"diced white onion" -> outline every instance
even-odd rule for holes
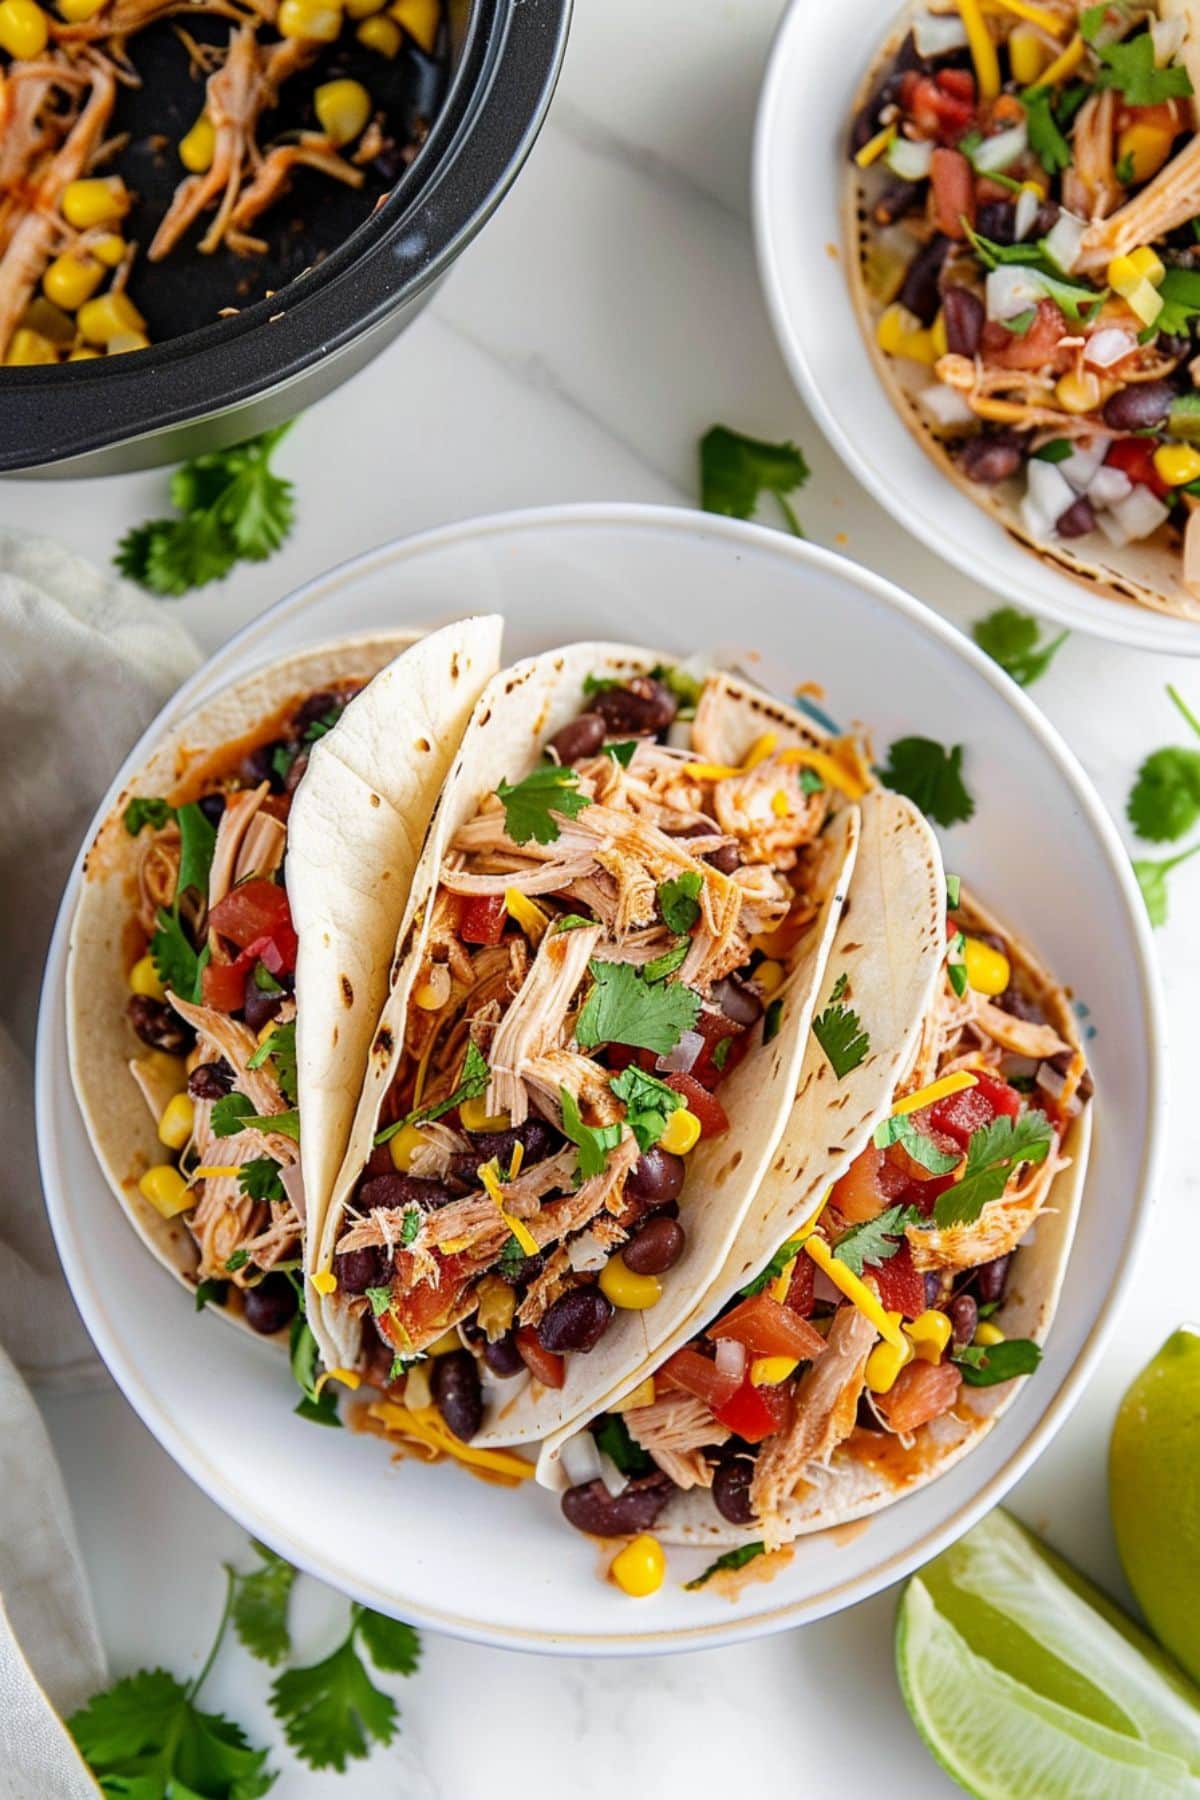
[[[932,156],[934,146],[930,140],[915,140],[897,136],[888,147],[885,159],[888,166],[895,175],[906,181],[918,181],[926,178],[930,172]]]
[[[599,1453],[599,1476],[606,1490],[611,1498],[616,1498],[624,1491],[628,1479],[607,1454]]]
[[[1019,265],[1007,264],[992,270],[986,277],[986,307],[988,318],[995,321],[1002,321],[1016,317],[1036,305],[1044,295],[1045,289],[1037,272]]]
[[[976,170],[985,174],[1003,171],[1024,154],[1028,146],[1028,134],[1025,122],[1021,121],[990,137],[983,139],[972,153],[971,160]]]
[[[1129,495],[1098,515],[1098,522],[1110,541],[1119,546],[1130,542],[1139,541],[1151,535],[1168,518],[1168,508],[1162,504],[1147,486],[1139,483],[1134,485]]]
[[[692,735],[692,724],[690,720],[683,720],[675,719],[668,728],[667,742],[670,747],[686,749],[690,748]]]
[[[1027,463],[1027,496],[1036,510],[1053,524],[1074,502],[1076,496],[1071,486],[1056,464],[1033,458]]]
[[[968,39],[961,17],[956,13],[936,14],[922,11],[913,21],[913,33],[915,48],[921,57],[936,57],[958,48],[966,46]]]
[[[1108,508],[1127,498],[1133,485],[1128,476],[1119,468],[1102,465],[1087,485],[1087,496],[1094,506],[1101,509]]]
[[[573,1270],[578,1273],[590,1273],[602,1269],[608,1261],[610,1251],[596,1239],[590,1231],[583,1231],[566,1244],[566,1254]]]
[[[814,1300],[822,1302],[830,1302],[841,1305],[845,1297],[823,1271],[817,1268],[814,1275]]]
[[[574,1487],[590,1482],[601,1475],[601,1454],[590,1431],[582,1430],[563,1442],[560,1454],[562,1466],[568,1485]]]
[[[1014,212],[1014,235],[1017,242],[1025,239],[1035,224],[1041,205],[1040,196],[1033,187],[1022,187],[1016,201]]]
[[[668,1054],[657,1059],[656,1067],[661,1071],[688,1074],[705,1048],[705,1039],[701,1034],[687,1029],[682,1034],[678,1042]]]
[[[747,1350],[745,1345],[731,1338],[716,1339],[715,1356],[717,1371],[728,1378],[735,1378],[740,1381],[744,1375],[747,1357]]]
[[[1058,269],[1066,276],[1072,272],[1087,225],[1086,221],[1067,211],[1063,210],[1043,242],[1045,252]]]
[[[1161,68],[1170,63],[1181,48],[1186,34],[1187,24],[1185,18],[1178,16],[1168,19],[1155,19],[1150,26],[1156,68]]]
[[[1036,1076],[1036,1084],[1054,1099],[1059,1099],[1065,1086],[1066,1077],[1044,1060],[1038,1066]]]
[[[1138,349],[1137,340],[1133,333],[1122,327],[1106,326],[1089,335],[1084,350],[1084,362],[1095,368],[1109,368]]]
[[[937,424],[947,426],[971,424],[975,417],[964,395],[956,389],[936,381],[920,391],[917,397],[918,405]]]
[[[1081,493],[1089,489],[1091,483],[1103,465],[1110,439],[1103,435],[1097,434],[1085,441],[1076,440],[1070,454],[1055,465],[1076,492]]]

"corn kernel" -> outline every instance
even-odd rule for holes
[[[1033,86],[1053,58],[1053,52],[1039,32],[1026,25],[1017,25],[1009,35],[1008,48],[1011,74],[1020,87]]]
[[[1129,254],[1129,261],[1136,271],[1139,279],[1144,279],[1156,286],[1161,283],[1165,275],[1165,266],[1155,251],[1151,246],[1145,245],[1137,248]]]
[[[669,1153],[680,1156],[685,1155],[694,1147],[701,1134],[700,1120],[686,1107],[678,1107],[669,1117],[665,1128],[659,1140],[659,1145]]]
[[[98,14],[108,2],[108,0],[57,0],[57,10],[65,22],[74,23],[85,22]]]
[[[968,984],[975,991],[991,997],[1003,994],[1010,984],[1011,971],[1008,959],[1002,952],[978,938],[967,937],[965,941],[964,963]]]
[[[43,277],[43,288],[46,295],[53,303],[68,312],[73,312],[94,294],[104,277],[103,266],[93,258],[64,253],[51,262]]]
[[[855,163],[859,168],[870,166],[886,153],[896,136],[896,125],[887,125],[873,135],[855,154]]]
[[[943,1311],[931,1309],[921,1313],[903,1328],[912,1344],[915,1358],[931,1363],[938,1363],[951,1337],[952,1324],[948,1315]]]
[[[114,268],[120,264],[126,252],[126,241],[117,233],[106,233],[88,241],[87,248],[91,254],[107,267]]]
[[[187,1085],[188,1075],[185,1059],[160,1050],[151,1050],[137,1060],[140,1067],[159,1089],[177,1093],[183,1091]]]
[[[61,212],[68,223],[79,229],[115,223],[125,216],[131,204],[131,197],[121,176],[81,178],[68,184],[62,195]],[[15,4],[17,0],[0,0],[0,4]]]
[[[1169,444],[1161,446],[1155,450],[1153,458],[1155,468],[1162,480],[1170,486],[1181,486],[1200,478],[1200,450],[1188,445]]]
[[[23,327],[14,331],[5,360],[8,366],[23,366],[55,363],[58,359],[56,346],[39,332]]]
[[[359,136],[369,121],[372,103],[369,93],[360,82],[350,79],[338,79],[318,86],[314,94],[314,106],[318,120],[324,133],[335,146],[344,146]]]
[[[1127,159],[1132,173],[1132,186],[1149,181],[1168,160],[1174,140],[1174,132],[1153,124],[1136,123],[1128,126],[1118,134],[1115,159],[1118,165]]]
[[[504,895],[506,911],[533,943],[539,943],[549,923],[547,913],[531,899],[514,887],[507,888]]]
[[[459,1117],[464,1129],[470,1132],[484,1132],[491,1133],[507,1131],[512,1127],[511,1115],[506,1112],[494,1115],[488,1113],[486,1107],[486,1096],[481,1096],[461,1103],[459,1109]]]
[[[145,954],[135,962],[129,971],[127,979],[130,990],[135,994],[158,1000],[164,999],[166,989],[159,976],[152,958],[149,954]]]
[[[345,0],[344,10],[347,17],[353,20],[363,20],[382,11],[387,4],[387,0]]]
[[[342,9],[328,0],[282,0],[276,24],[281,36],[301,41],[332,42],[339,36],[342,23]]]
[[[931,344],[937,359],[948,353],[948,333],[943,309],[939,308],[930,330]]]
[[[204,173],[212,167],[215,151],[215,129],[207,112],[201,112],[189,130],[179,142],[178,153],[183,166],[192,173]]]
[[[772,994],[781,986],[785,976],[784,966],[776,959],[766,959],[753,971],[753,979],[763,994]]]
[[[391,16],[425,53],[432,55],[435,50],[440,20],[440,9],[439,0],[397,0],[390,9]]]
[[[410,1173],[414,1155],[428,1141],[417,1125],[406,1124],[388,1141],[392,1163],[397,1172],[404,1174]]]
[[[1107,273],[1108,285],[1121,296],[1145,325],[1152,325],[1162,308],[1162,301],[1155,289],[1155,281],[1161,281],[1164,272],[1160,259],[1147,247],[1141,247],[1133,252],[1113,258],[1108,265]]]
[[[313,1275],[312,1284],[315,1290],[322,1295],[330,1295],[338,1290],[338,1279],[332,1270],[323,1270]]]
[[[403,38],[399,26],[390,18],[377,15],[366,18],[357,28],[356,37],[363,46],[389,59],[394,59],[402,46]]]
[[[159,1120],[158,1131],[159,1140],[170,1149],[182,1150],[191,1137],[194,1121],[194,1102],[185,1090],[175,1094],[168,1102]]]
[[[649,1375],[633,1389],[621,1400],[609,1406],[608,1410],[614,1412],[625,1412],[653,1404],[656,1396],[655,1384],[653,1375]]]
[[[429,1377],[429,1370],[427,1362],[418,1362],[407,1372],[404,1393],[404,1403],[411,1411],[419,1411],[432,1405],[433,1400]]]
[[[799,1365],[799,1359],[783,1355],[772,1355],[753,1358],[750,1368],[750,1381],[753,1386],[776,1386],[788,1379]]]
[[[428,1347],[428,1356],[435,1357],[458,1351],[462,1348],[462,1341],[455,1327],[450,1327]]]
[[[915,316],[896,301],[881,313],[876,330],[877,344],[886,354],[900,356],[930,365],[937,360],[931,332],[922,328]]]
[[[891,1390],[901,1370],[913,1359],[914,1351],[911,1341],[899,1329],[903,1316],[898,1312],[887,1312],[887,1319],[900,1338],[899,1344],[883,1341],[876,1344],[868,1356],[865,1373],[866,1384],[873,1393],[886,1394]]]
[[[1101,393],[1100,384],[1096,375],[1090,371],[1079,371],[1071,370],[1064,374],[1055,385],[1055,395],[1060,405],[1069,413],[1084,414],[1094,410],[1100,405]]]
[[[106,346],[107,354],[112,355],[147,349],[151,342],[145,332],[124,330],[116,333],[109,339]]]
[[[497,1276],[484,1276],[478,1285],[476,1322],[483,1331],[489,1342],[494,1342],[505,1334],[511,1327],[515,1310],[516,1298],[515,1292],[511,1285]]]
[[[1001,1329],[989,1320],[978,1323],[973,1340],[975,1344],[987,1348],[993,1347],[1005,1341],[1005,1334]]]
[[[101,352],[89,346],[81,345],[71,351],[67,360],[72,361],[100,359]]]
[[[46,15],[34,0],[0,0],[0,47],[15,59],[30,59],[38,57],[45,50],[49,37],[49,25]]]
[[[618,1553],[610,1566],[610,1576],[622,1591],[632,1597],[646,1597],[659,1590],[665,1578],[666,1560],[661,1544],[651,1533],[641,1533]]]
[[[645,1310],[656,1304],[661,1297],[662,1289],[657,1277],[650,1275],[638,1275],[628,1268],[620,1254],[616,1253],[610,1257],[599,1276],[599,1287],[614,1307],[624,1310]]]
[[[172,1163],[151,1166],[140,1178],[138,1188],[143,1197],[163,1218],[172,1218],[195,1204],[197,1197],[180,1172]]]
[[[124,333],[143,332],[145,322],[133,303],[124,292],[110,292],[98,296],[84,303],[77,314],[78,328],[83,338],[90,343],[106,346],[113,339]]]

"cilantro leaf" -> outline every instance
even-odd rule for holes
[[[503,803],[508,835],[518,845],[532,840],[544,845],[554,842],[560,837],[560,828],[553,815],[554,811],[568,818],[575,818],[591,801],[591,797],[578,790],[578,774],[573,768],[548,763],[538,766],[517,784],[501,782],[495,791]]]
[[[279,1201],[286,1197],[280,1176],[281,1165],[272,1157],[252,1158],[239,1166],[238,1184],[242,1193],[255,1200]]]
[[[636,1064],[632,1063],[609,1082],[612,1090],[626,1105],[626,1121],[643,1152],[648,1151],[661,1138],[671,1114],[684,1105],[683,1097],[658,1078],[641,1070]]]
[[[350,1760],[367,1757],[371,1739],[390,1744],[398,1726],[398,1710],[392,1698],[373,1685],[357,1649],[358,1639],[379,1668],[407,1674],[416,1667],[420,1643],[412,1628],[387,1619],[356,1604],[352,1607],[349,1633],[341,1645],[327,1657],[307,1667],[288,1669],[272,1685],[270,1703],[292,1749],[311,1769],[333,1768],[343,1773]]]
[[[759,1274],[739,1290],[740,1297],[751,1297],[761,1292],[780,1276],[786,1267],[796,1256],[802,1247],[803,1238],[788,1239],[775,1251],[771,1258]]]
[[[638,1476],[652,1472],[655,1466],[651,1457],[633,1440],[622,1414],[609,1412],[597,1425],[592,1426],[592,1436],[601,1453],[608,1455],[619,1471],[626,1476]]]
[[[676,972],[686,960],[691,946],[691,939],[683,936],[667,951],[643,965],[642,974],[647,983],[657,983]]]
[[[297,1572],[291,1564],[257,1541],[252,1540],[252,1546],[260,1560],[260,1567],[246,1575],[228,1569],[232,1582],[231,1618],[237,1636],[254,1657],[273,1665],[283,1661],[291,1649],[288,1614],[291,1591]]]
[[[1010,1178],[1021,1165],[1044,1161],[1054,1141],[1053,1127],[1044,1113],[1028,1108],[1014,1119],[1004,1114],[977,1128],[970,1137],[963,1178],[939,1196],[934,1206],[933,1221],[938,1228],[975,1222],[986,1204],[1002,1195]]]
[[[565,1087],[559,1087],[563,1134],[580,1149],[575,1179],[582,1181],[602,1173],[606,1166],[608,1153],[619,1144],[623,1133],[620,1123],[604,1126],[589,1126],[584,1123],[575,1096]]]
[[[415,1628],[407,1623],[365,1608],[359,1608],[357,1622],[359,1637],[376,1668],[380,1671],[410,1675],[416,1672],[421,1654],[420,1638]]]
[[[595,920],[575,913],[570,913],[556,917],[552,928],[555,933],[568,931],[593,925]]]
[[[839,1080],[861,1064],[870,1047],[869,1034],[863,1030],[860,1018],[855,1011],[840,1003],[847,985],[844,973],[835,984],[826,1007],[812,1022],[812,1031]]]
[[[685,1030],[693,1029],[701,1007],[700,993],[680,983],[648,982],[632,964],[592,960],[588,967],[595,983],[580,1013],[576,1027],[576,1039],[584,1050],[610,1041],[653,1051],[658,1055],[667,1055],[676,1045]]]
[[[227,1284],[219,1279],[207,1278],[198,1283],[195,1293],[195,1310],[201,1313],[209,1304],[222,1305],[226,1302]]]
[[[930,1136],[920,1129],[911,1113],[889,1116],[880,1122],[873,1136],[874,1147],[882,1149],[899,1142],[915,1162],[936,1175],[947,1174],[957,1167],[962,1154],[941,1151]]]
[[[603,753],[609,756],[622,767],[628,767],[637,750],[640,740],[634,739],[621,742],[605,744],[603,748]]]
[[[193,1692],[164,1669],[156,1669],[129,1676],[95,1697],[68,1721],[67,1725],[84,1759],[110,1795],[128,1795],[135,1800],[254,1800],[267,1793],[276,1778],[265,1766],[269,1751],[252,1749],[240,1728],[222,1715],[204,1712],[195,1705]]]
[[[1013,607],[1003,607],[972,624],[972,634],[977,644],[1020,686],[1027,687],[1044,674],[1056,652],[1069,634],[1065,630],[1045,644],[1040,643],[1041,629],[1037,620]]]
[[[1151,924],[1156,928],[1166,925],[1168,914],[1167,878],[1173,869],[1200,851],[1200,842],[1187,850],[1165,860],[1134,859],[1132,866],[1146,905]]]
[[[174,815],[174,810],[165,799],[154,797],[136,797],[127,804],[123,816],[123,822],[129,835],[136,837],[147,824],[156,830],[162,829]]]
[[[1021,96],[1026,113],[1029,146],[1047,173],[1052,176],[1068,168],[1071,162],[1071,149],[1056,120],[1052,108],[1052,96],[1049,90],[1035,87],[1024,91]]]
[[[954,911],[959,907],[961,896],[961,876],[947,873],[946,880],[947,908]]]
[[[327,1383],[317,1390],[319,1352],[315,1337],[305,1315],[302,1286],[296,1283],[299,1306],[291,1322],[289,1337],[289,1359],[292,1374],[303,1396],[294,1411],[310,1422],[336,1428],[341,1428],[334,1387]]]
[[[1161,69],[1156,67],[1153,39],[1148,30],[1123,41],[1098,48],[1101,67],[1096,79],[1097,88],[1114,88],[1121,92],[1129,106],[1156,105],[1171,98],[1190,96],[1194,90],[1186,68],[1180,64],[1169,64]]]
[[[1168,267],[1157,290],[1163,303],[1154,326],[1156,332],[1175,335],[1187,335],[1191,322],[1200,312],[1200,271],[1172,267]]]
[[[1127,803],[1127,816],[1140,837],[1156,842],[1175,841],[1192,827],[1200,813],[1200,751],[1176,747],[1167,747],[1151,753],[1141,764]]]
[[[947,972],[953,991],[957,997],[962,998],[968,986],[968,980],[965,963],[966,939],[964,933],[960,930],[953,933],[948,945],[947,954]]]
[[[685,1591],[694,1591],[702,1587],[718,1573],[742,1568],[766,1552],[764,1541],[757,1540],[736,1547],[722,1554],[696,1577],[684,1584]]]
[[[764,1046],[770,1043],[778,1034],[781,1025],[783,1005],[782,997],[777,997],[770,1002],[765,1010],[763,1018],[762,1041]]]
[[[198,805],[188,804],[177,809],[176,817],[180,832],[180,859],[174,899],[176,905],[188,891],[206,895],[216,839],[216,830]]]
[[[390,1285],[370,1286],[365,1289],[365,1295],[370,1305],[373,1317],[378,1318],[389,1312],[392,1302],[392,1293]]]
[[[896,1203],[878,1216],[851,1227],[833,1246],[833,1255],[858,1276],[862,1276],[864,1264],[879,1265],[899,1252],[905,1240],[904,1235],[906,1225],[920,1222],[923,1217],[916,1207]]]
[[[201,964],[199,955],[193,946],[177,914],[160,908],[157,914],[158,928],[149,942],[149,952],[156,971],[164,987],[186,999],[193,1000],[198,998]]]
[[[528,1258],[526,1252],[515,1235],[511,1235],[500,1252],[497,1262],[498,1271],[504,1279],[512,1281],[518,1278]]]
[[[887,786],[909,798],[936,823],[946,828],[969,820],[974,814],[975,804],[962,779],[963,746],[957,744],[948,751],[936,741],[920,736],[911,736],[895,741],[890,748],[888,765],[880,771],[880,778]]]
[[[803,538],[804,534],[787,498],[808,480],[810,471],[801,451],[793,443],[772,444],[746,436],[721,425],[714,425],[700,441],[700,469],[701,507],[706,511],[747,520],[754,514],[762,493],[774,493],[792,534]]]
[[[227,1258],[224,1266],[227,1272],[233,1273],[245,1266],[250,1260],[250,1251],[244,1247],[236,1250]]]
[[[277,1081],[284,1098],[294,1105],[297,1099],[296,1021],[293,1019],[275,1026],[247,1061],[247,1069],[258,1070],[269,1060],[274,1065]]]
[[[1064,438],[1057,438],[1048,441],[1031,453],[1034,459],[1051,463],[1057,463],[1065,460],[1075,451],[1071,440]]]
[[[376,1146],[383,1145],[408,1125],[436,1120],[460,1105],[463,1101],[480,1097],[487,1089],[490,1079],[487,1062],[473,1041],[468,1041],[459,1086],[444,1100],[420,1109],[394,1122],[376,1134],[374,1141]]]
[[[676,935],[683,935],[689,932],[700,917],[699,895],[703,886],[703,876],[699,871],[691,870],[661,883],[657,890],[660,913],[668,929]]]
[[[681,704],[677,717],[682,720],[693,716],[705,688],[705,677],[691,673],[681,666],[674,664],[657,664],[651,672],[652,678],[663,683]]]
[[[969,1345],[954,1353],[953,1359],[962,1369],[964,1384],[976,1387],[990,1386],[1033,1372],[1039,1365],[1042,1355],[1041,1347],[1029,1339],[1007,1339],[993,1346]]]
[[[215,1136],[223,1138],[234,1135],[248,1128],[277,1132],[297,1140],[299,1136],[299,1115],[295,1109],[268,1115],[254,1114],[252,1101],[244,1094],[235,1090],[214,1102],[210,1117],[211,1128]]]

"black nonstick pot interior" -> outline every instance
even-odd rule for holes
[[[552,94],[565,43],[571,0],[450,0],[439,58],[408,49],[392,63],[348,46],[284,89],[277,129],[311,122],[311,88],[332,73],[355,75],[395,120],[429,134],[410,167],[370,167],[365,189],[357,193],[301,170],[287,199],[262,220],[267,258],[241,259],[224,250],[207,257],[190,247],[162,262],[135,293],[155,342],[145,351],[90,362],[0,370],[0,472],[81,473],[144,466],[242,437],[297,411],[354,371],[394,335],[499,202],[532,144]],[[167,23],[138,35],[137,62],[145,84],[126,98],[119,128],[131,132],[122,170],[149,218],[158,218],[180,172],[174,146],[195,118],[204,88],[189,74],[187,53]],[[233,318],[216,316],[231,305],[240,309]]]

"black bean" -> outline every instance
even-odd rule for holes
[[[985,308],[978,296],[969,288],[955,284],[946,287],[942,297],[948,349],[953,353],[973,358],[978,349],[985,318]]]
[[[555,1354],[570,1352],[585,1354],[591,1351],[600,1340],[614,1313],[614,1307],[596,1284],[589,1283],[569,1289],[549,1307],[537,1329],[538,1340],[542,1348]]]
[[[223,1058],[213,1062],[199,1064],[188,1076],[188,1092],[193,1098],[216,1101],[231,1091],[234,1084],[234,1070]]]
[[[1159,332],[1155,344],[1155,349],[1161,355],[1171,357],[1182,357],[1190,352],[1191,346],[1191,339],[1183,333],[1163,333]]]
[[[978,1322],[978,1305],[972,1295],[964,1292],[956,1296],[950,1303],[947,1309],[952,1327],[952,1340],[955,1347],[960,1348],[972,1341]]]
[[[714,850],[705,854],[702,859],[719,872],[727,876],[731,875],[743,864],[737,845],[730,843],[720,846]]]
[[[358,1210],[365,1213],[375,1209],[390,1209],[416,1206],[426,1209],[436,1209],[445,1205],[454,1197],[441,1182],[395,1173],[374,1175],[360,1185],[355,1203]]]
[[[510,1167],[515,1146],[520,1143],[523,1153],[522,1166],[526,1168],[545,1159],[557,1148],[560,1141],[559,1135],[547,1122],[531,1116],[519,1126],[504,1131],[469,1133],[470,1150],[455,1154],[451,1159],[450,1172],[456,1180],[471,1186],[476,1185],[477,1171],[481,1165],[495,1159],[503,1170]]]
[[[272,1335],[289,1323],[295,1314],[297,1306],[297,1296],[291,1283],[285,1274],[270,1272],[256,1286],[245,1289],[243,1294],[244,1314],[247,1324],[255,1331],[264,1335]]]
[[[302,738],[308,727],[324,719],[330,713],[340,709],[340,698],[332,691],[324,690],[310,694],[292,716],[291,727],[294,738]]]
[[[939,278],[950,247],[950,241],[944,234],[938,233],[919,249],[910,263],[898,296],[900,304],[916,316],[925,328],[932,325],[941,304]]]
[[[1015,236],[1015,208],[1013,203],[1004,200],[992,199],[980,203],[977,208],[975,228],[980,235],[1002,245],[1013,244]]]
[[[924,1277],[926,1309],[939,1309],[949,1297],[952,1287],[952,1277],[948,1270],[925,1271]]]
[[[1074,501],[1058,518],[1055,528],[1059,535],[1065,538],[1071,538],[1086,535],[1094,529],[1096,523],[1094,510],[1086,495],[1081,494]]]
[[[1011,477],[1020,468],[1025,454],[1018,440],[1009,435],[984,433],[966,440],[959,455],[959,465],[968,480],[992,485]]]
[[[269,991],[258,986],[253,967],[246,974],[243,991],[243,1013],[246,1025],[256,1033],[277,1016],[287,995],[282,991]]]
[[[911,211],[923,206],[925,189],[923,182],[896,180],[890,182],[875,202],[872,211],[876,223],[884,227],[892,225]]]
[[[1132,432],[1157,426],[1166,418],[1176,397],[1175,389],[1169,381],[1161,380],[1131,384],[1119,389],[1105,401],[1102,415],[1105,424],[1114,431]]]
[[[281,739],[255,747],[242,758],[238,772],[240,780],[247,786],[258,786],[265,781],[273,793],[283,792],[283,780],[275,766],[276,751],[288,751],[292,747]]]
[[[659,1275],[674,1266],[682,1255],[686,1240],[683,1228],[674,1220],[660,1215],[646,1220],[623,1247],[622,1254],[626,1266],[637,1275]]]
[[[998,998],[995,1003],[1001,1010],[1020,1020],[1033,1023],[1043,1024],[1047,1022],[1043,1008],[1036,1000],[1029,996],[1016,984],[1011,983]]]
[[[603,745],[607,732],[606,718],[598,711],[587,711],[563,726],[550,740],[550,745],[563,765],[570,765],[597,754]]]
[[[291,764],[284,779],[284,791],[288,794],[294,794],[307,770],[310,752],[307,746],[297,754]]]
[[[980,1266],[975,1271],[972,1284],[979,1304],[995,1304],[1003,1299],[1007,1286],[1012,1259],[1012,1252]]]
[[[626,1184],[626,1195],[648,1203],[656,1204],[677,1199],[683,1185],[686,1169],[682,1158],[656,1145],[641,1155],[628,1176]]]
[[[1061,209],[1055,201],[1047,200],[1040,206],[1032,229],[1028,235],[1031,240],[1046,235],[1050,232],[1060,216]]]
[[[226,800],[224,793],[215,792],[201,796],[197,803],[200,810],[208,821],[215,827],[219,826],[220,820],[225,810]]]
[[[337,1278],[339,1291],[354,1295],[362,1295],[368,1288],[383,1286],[389,1275],[389,1257],[382,1246],[365,1246],[357,1249],[340,1253],[333,1258],[333,1271]]]
[[[194,1042],[194,1031],[171,1007],[148,996],[134,994],[128,1002],[127,1015],[134,1031],[143,1042],[152,1047],[176,1055],[186,1053]]]
[[[713,1501],[721,1515],[735,1525],[749,1525],[755,1516],[750,1496],[750,1488],[753,1476],[754,1463],[742,1457],[722,1462],[714,1473],[712,1489]]]
[[[519,1374],[526,1366],[518,1348],[515,1333],[510,1331],[494,1341],[484,1343],[483,1356],[489,1370],[499,1378],[508,1378]]]
[[[1074,1053],[1069,1051],[1064,1051],[1047,1060],[1051,1068],[1064,1077],[1069,1073]],[[1076,1091],[1077,1098],[1082,1102],[1090,1100],[1094,1093],[1094,1081],[1090,1071],[1085,1069],[1079,1081]]]
[[[479,1429],[483,1414],[482,1392],[475,1358],[469,1351],[463,1349],[436,1357],[430,1379],[432,1396],[447,1426],[454,1435],[464,1442],[469,1442]]]
[[[749,1027],[755,1024],[764,1010],[762,1001],[756,992],[731,974],[714,984],[712,994],[725,1016],[733,1022],[744,1027]]]
[[[561,1506],[564,1517],[578,1530],[599,1537],[617,1537],[649,1530],[676,1490],[668,1476],[656,1474],[632,1478],[618,1496],[610,1496],[602,1480],[598,1479],[568,1489],[562,1496]]]
[[[635,736],[654,735],[666,729],[675,718],[679,702],[665,685],[652,677],[639,676],[622,686],[604,690],[595,697],[595,710],[602,715],[609,734],[616,736]]]

